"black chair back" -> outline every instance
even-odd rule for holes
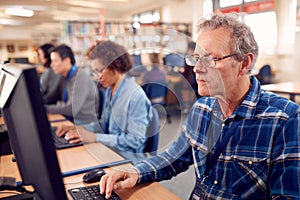
[[[158,146],[159,140],[160,127],[159,116],[155,108],[153,107],[151,108],[153,116],[148,126],[146,134],[147,138],[146,145],[144,151],[145,153],[149,153],[151,155],[156,155],[157,153]]]

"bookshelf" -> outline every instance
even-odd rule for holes
[[[166,53],[173,52],[186,53],[187,43],[191,38],[190,37],[192,30],[192,25],[187,23],[163,23],[161,22],[153,24],[141,24],[141,28],[137,29],[133,28],[132,22],[108,21],[105,22],[105,30],[101,30],[101,25],[99,21],[65,21],[63,24],[63,28],[62,41],[71,46],[76,57],[77,66],[85,65],[86,58],[83,57],[90,44],[97,40],[104,39],[108,39],[118,43],[126,47],[131,54],[139,54],[154,49],[159,51],[163,49]],[[105,38],[102,38],[104,34]]]

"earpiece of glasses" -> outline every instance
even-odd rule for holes
[[[199,61],[201,65],[208,67],[210,67],[214,68],[216,66],[216,62],[227,58],[230,57],[235,56],[235,54],[231,54],[218,58],[213,58],[209,56],[205,56],[201,57],[197,55],[189,55],[185,57],[185,61],[187,65],[195,67],[198,61]]]
[[[92,75],[94,76],[98,76],[102,75],[103,71],[107,68],[105,67],[103,68],[99,69],[101,70],[97,69],[92,70]]]

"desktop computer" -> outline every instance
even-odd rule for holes
[[[4,119],[12,152],[13,152],[22,179],[21,183],[6,185],[2,185],[0,180],[0,190],[13,190],[22,193],[8,199],[28,200],[32,199],[39,200],[62,200],[67,199],[66,193],[62,178],[79,174],[92,170],[102,168],[106,168],[132,162],[125,159],[86,168],[61,173],[56,153],[56,148],[52,136],[50,124],[47,117],[39,87],[39,79],[35,68],[29,65],[23,64],[13,64],[9,63],[0,65],[0,106]],[[68,191],[75,200],[80,194],[77,187]],[[34,191],[28,191],[22,186],[32,186]],[[82,192],[92,187],[81,187],[80,190]],[[9,177],[9,183],[16,177]],[[119,199],[119,197],[115,194],[113,199]],[[97,198],[104,198],[99,193]],[[7,177],[0,177],[1,178],[7,179]]]
[[[33,191],[23,193],[16,199],[41,199],[39,200],[67,199],[67,197],[63,182],[54,144],[52,142],[50,126],[43,103],[42,97],[39,90],[39,82],[36,69],[30,65],[20,64],[8,64],[1,65],[0,80],[0,104],[5,122],[12,150],[14,154],[22,179],[22,185],[29,185],[33,187]]]

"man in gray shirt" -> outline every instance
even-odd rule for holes
[[[79,68],[75,64],[75,60],[74,55],[70,47],[63,44],[53,48],[50,52],[51,62],[51,66],[54,72],[63,76],[63,80],[60,86],[61,90],[61,100],[55,104],[51,105],[46,105],[47,113],[57,114],[61,114],[65,116],[69,119],[73,121],[77,125],[81,125],[89,123],[93,121],[97,121],[97,114],[99,103],[99,95],[95,84],[87,73]]]

